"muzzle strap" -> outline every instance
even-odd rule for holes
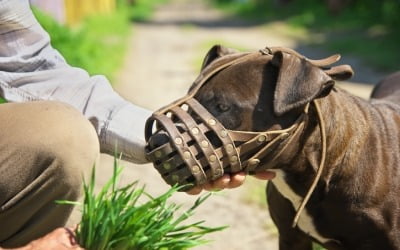
[[[225,129],[222,124],[213,117],[198,101],[193,98],[187,100],[187,104],[193,109],[203,122],[205,124],[214,132],[222,143],[222,147],[227,157],[224,161],[225,165],[229,165],[232,172],[238,172],[242,169],[240,160],[240,156],[237,148],[236,148],[235,144],[230,135],[228,130]]]
[[[181,135],[179,131],[171,120],[167,116],[161,115],[155,115],[155,119],[159,120],[164,126],[167,130],[170,137],[174,139],[176,149],[180,155],[187,165],[188,166],[182,169],[189,168],[191,173],[195,178],[197,183],[204,184],[207,180],[206,176],[200,164],[196,158],[194,153],[187,144],[183,137]],[[166,177],[166,180],[170,180],[172,183],[176,183],[183,179],[189,178],[191,176],[185,176],[184,173],[174,173]]]
[[[201,131],[203,130],[195,121],[191,116],[179,107],[173,107],[171,110],[182,121],[186,121],[184,123],[189,134],[193,138],[205,157],[208,158],[209,167],[210,167],[211,174],[206,176],[213,180],[221,176],[223,172],[223,166],[219,158],[217,153],[208,138]],[[201,161],[200,159],[200,163],[207,164],[207,161]],[[197,155],[200,153],[198,152],[193,155]]]

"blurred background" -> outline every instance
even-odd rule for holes
[[[313,60],[338,53],[342,54],[341,63],[351,65],[356,72],[351,81],[336,83],[341,87],[362,98],[368,98],[372,87],[387,74],[400,69],[400,0],[198,0],[31,0],[35,15],[50,34],[53,46],[59,50],[71,65],[86,69],[89,73],[106,75],[117,92],[137,105],[153,110],[165,105],[184,95],[197,75],[204,56],[212,45],[220,44],[242,50],[257,50],[266,46],[283,46],[293,48]],[[194,219],[205,220],[207,224],[212,226],[229,225],[228,229],[211,236],[212,243],[197,249],[277,249],[277,232],[269,217],[264,192],[265,182],[248,177],[244,185],[234,190],[226,190],[210,198],[200,209]],[[137,180],[146,185],[148,191],[153,194],[163,193],[168,188],[151,164],[135,165],[124,162],[123,182],[131,182]],[[112,171],[112,157],[103,155],[98,170],[99,187],[108,179]],[[196,199],[185,194],[178,194],[174,198],[178,203],[190,204]],[[80,220],[77,212],[70,223]]]

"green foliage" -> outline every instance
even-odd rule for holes
[[[326,1],[314,0],[293,0],[286,4],[279,5],[276,0],[267,0],[263,1],[251,0],[210,0],[230,12],[238,14],[247,18],[255,18],[265,22],[280,20],[287,23],[294,27],[300,27],[309,29],[311,33],[316,33],[323,34],[326,39],[319,39],[313,40],[311,35],[309,40],[304,42],[314,45],[321,46],[335,52],[352,54],[364,59],[370,64],[382,69],[391,70],[399,69],[400,65],[398,59],[400,52],[400,34],[397,29],[400,25],[400,1],[396,0],[385,0],[381,1],[369,0],[350,0],[346,6],[336,13],[328,9]]]
[[[129,8],[129,15],[131,20],[136,21],[146,21],[150,19],[155,8],[161,4],[166,2],[168,0],[150,0],[152,1],[146,0],[135,0],[133,5]]]
[[[6,103],[6,100],[0,97],[0,104],[5,103]]]
[[[65,58],[68,63],[73,66],[82,68],[88,71],[91,75],[96,74],[106,75],[107,77],[112,78],[115,72],[121,64],[123,59],[123,54],[126,48],[127,38],[130,31],[130,25],[128,15],[124,9],[120,9],[114,13],[105,15],[96,15],[86,18],[79,27],[70,28],[57,22],[51,17],[36,9],[33,10],[37,18],[46,31],[50,34],[52,46],[58,50]]]
[[[188,224],[184,224],[194,213],[195,209],[208,198],[210,194],[198,198],[192,207],[182,212],[180,205],[168,202],[169,198],[181,188],[174,187],[158,197],[153,197],[145,192],[144,188],[138,187],[136,182],[123,187],[118,187],[118,178],[122,170],[119,166],[115,159],[114,166],[114,172],[112,177],[97,195],[94,191],[95,177],[94,169],[89,183],[84,185],[84,199],[83,204],[77,202],[61,201],[57,203],[78,205],[83,209],[81,221],[77,229],[77,239],[79,244],[87,250],[126,249],[155,250],[160,249],[185,249],[208,243],[202,237],[207,234],[222,230],[226,227],[218,227],[214,228],[203,226],[203,221]]]
[[[316,243],[313,243],[312,248],[313,246],[313,250],[325,250],[325,248],[324,248],[320,245]]]

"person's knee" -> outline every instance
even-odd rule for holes
[[[60,184],[65,185],[75,193],[75,189],[80,189],[83,175],[87,176],[99,157],[99,143],[97,135],[93,126],[82,114],[69,105],[57,102],[39,102],[37,103],[32,103],[30,108],[34,116],[33,120],[29,129],[34,133],[21,143],[22,148],[29,147],[25,151],[34,152],[33,155],[42,167],[51,169],[41,169],[40,171],[46,172],[51,172],[52,178],[60,180]]]
[[[62,175],[63,180],[72,184],[81,183],[83,175],[87,176],[97,161],[99,156],[99,143],[97,135],[93,126],[82,114],[68,105],[60,103],[50,103],[47,111],[44,115],[51,119],[48,125],[47,136],[43,144],[38,142],[41,153],[57,161],[60,164],[55,164]]]

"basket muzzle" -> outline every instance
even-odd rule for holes
[[[211,69],[200,75],[187,95],[156,111],[147,121],[145,131],[145,137],[148,144],[146,149],[148,158],[154,165],[166,182],[171,185],[177,184],[181,185],[190,184],[201,185],[227,174],[236,173],[241,171],[252,172],[262,169],[271,168],[273,165],[262,162],[266,157],[271,159],[271,163],[300,132],[304,126],[308,105],[303,113],[290,128],[279,130],[259,132],[229,130],[224,127],[205,107],[194,98],[199,89],[214,74],[231,65],[265,53],[263,50],[259,53],[245,54],[244,56],[219,66],[215,69]],[[160,143],[151,143],[158,138],[163,138]]]

